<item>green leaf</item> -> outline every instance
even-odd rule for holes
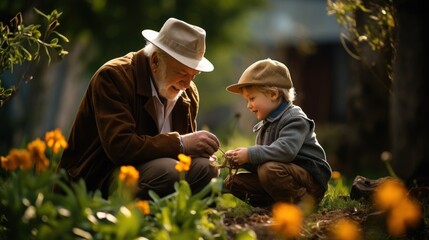
[[[216,200],[217,206],[227,209],[231,208],[235,208],[238,204],[237,203],[237,198],[233,195],[229,193],[227,193],[222,195]]]
[[[53,38],[53,40],[52,38],[50,44],[53,45],[57,45],[58,43],[58,39],[57,38]]]
[[[160,220],[162,225],[165,230],[169,231],[169,232],[173,230],[171,214],[171,212],[169,208],[162,208],[161,211],[161,216],[162,216]]]
[[[53,32],[60,37],[63,41],[68,42],[69,42],[69,39],[63,35],[56,31]]]
[[[121,206],[118,213],[117,217],[118,221],[116,225],[117,233],[117,239],[132,239],[136,238],[140,227],[140,220],[135,212],[129,209],[124,206]]]
[[[252,230],[246,230],[241,232],[234,238],[237,240],[257,240],[257,236],[255,232]]]
[[[33,8],[36,13],[48,19],[49,17],[45,14],[36,8]]]
[[[59,22],[56,20],[54,20],[54,21],[50,23],[48,27],[47,32],[50,32],[55,31],[53,30],[59,26]]]
[[[155,203],[159,203],[161,200],[159,196],[158,195],[157,193],[152,190],[149,190],[148,193],[149,195]]]

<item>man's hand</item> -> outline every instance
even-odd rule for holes
[[[202,130],[197,132],[181,135],[184,147],[184,154],[191,155],[206,155],[211,156],[219,149],[220,143],[217,137],[213,134],[207,131]]]

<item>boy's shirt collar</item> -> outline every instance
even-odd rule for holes
[[[287,100],[283,100],[276,109],[273,110],[267,117],[267,118],[257,123],[253,128],[253,132],[257,132],[266,122],[272,122],[278,119],[286,109],[289,105],[289,103]]]
[[[286,100],[282,100],[282,102],[278,105],[276,109],[275,109],[270,113],[268,115],[266,119],[268,121],[272,121],[276,119],[287,107],[289,104],[290,103]]]

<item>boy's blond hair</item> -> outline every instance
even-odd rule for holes
[[[262,93],[266,94],[272,91],[273,92],[278,92],[278,97],[277,101],[282,101],[280,100],[284,99],[291,103],[295,100],[296,94],[294,87],[289,88],[291,89],[282,88],[274,86],[256,85],[247,85],[240,88],[241,95],[243,93],[243,89],[253,89]]]

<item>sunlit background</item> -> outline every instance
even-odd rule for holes
[[[13,73],[6,73],[1,76],[2,84],[7,86],[16,78],[23,77],[23,72],[28,71],[34,78],[30,81],[24,77],[25,82],[13,99],[0,109],[0,155],[6,155],[8,150],[55,128],[60,128],[68,136],[75,114],[90,78],[99,66],[108,60],[142,48],[146,44],[140,32],[144,29],[159,30],[167,18],[174,17],[205,28],[207,35],[207,46],[206,57],[216,66],[213,72],[200,74],[195,81],[200,91],[201,102],[198,123],[200,129],[208,129],[218,135],[225,147],[237,147],[244,142],[253,144],[255,135],[250,131],[257,120],[246,108],[244,100],[239,96],[228,93],[224,87],[237,82],[245,68],[257,60],[268,58],[279,60],[289,67],[297,94],[295,104],[301,106],[310,118],[314,119],[319,140],[325,149],[330,163],[334,170],[339,170],[351,180],[358,174],[376,178],[389,174],[380,158],[381,153],[390,150],[389,89],[369,70],[349,55],[340,41],[341,28],[334,15],[328,15],[326,0],[215,0],[195,1],[165,0],[147,1],[79,0],[57,1],[50,0],[38,1],[15,1],[7,0],[0,3],[0,20],[6,23],[20,11],[23,15],[25,25],[40,21],[33,8],[49,13],[55,9],[63,13],[58,30],[71,41],[63,46],[70,53],[63,59],[54,59],[49,66],[44,60],[40,64],[29,66],[16,66]],[[238,135],[248,141],[235,141]]]

